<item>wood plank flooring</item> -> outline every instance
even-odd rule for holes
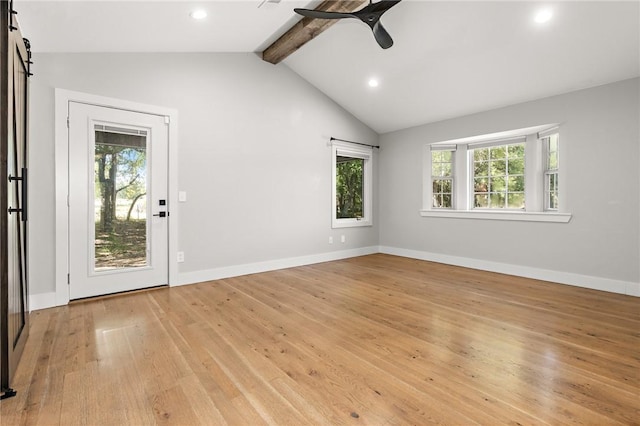
[[[31,335],[13,385],[19,395],[0,402],[0,424],[85,425],[292,425],[519,424],[640,424],[640,298],[625,296],[380,254],[175,288],[166,288],[88,301],[32,313]]]

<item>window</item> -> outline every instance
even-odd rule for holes
[[[525,177],[524,173],[525,163],[525,147],[523,142],[513,144],[501,145],[472,149],[473,165],[473,181],[474,185],[473,208],[504,209],[525,209]]]
[[[339,219],[361,219],[364,215],[363,193],[364,185],[364,159],[338,155],[336,158],[336,217]]]
[[[545,125],[435,143],[425,146],[423,201],[422,216],[440,217],[494,219],[560,222],[568,222],[572,216],[568,213],[561,213],[559,209],[559,188],[560,161],[559,157],[560,133],[557,125]]]
[[[544,137],[542,140],[546,159],[546,163],[544,175],[545,189],[544,204],[545,202],[545,210],[554,211],[558,211],[558,203],[559,199],[558,194],[558,177],[559,173],[558,166],[559,137],[557,133]]]
[[[432,155],[431,164],[432,198],[433,199],[432,208],[453,208],[453,158],[454,152],[448,148],[441,150],[432,150],[431,155]]]
[[[372,148],[334,141],[332,148],[333,167],[332,180],[333,193],[332,218],[332,228],[360,226],[369,226],[373,223],[371,218],[372,200]]]

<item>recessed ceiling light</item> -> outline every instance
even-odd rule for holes
[[[199,9],[200,10],[195,10],[190,13],[190,15],[193,19],[200,20],[201,20],[207,17],[207,13],[205,10]]]
[[[369,87],[370,87],[374,88],[379,86],[379,81],[375,78],[370,78],[368,82]]]
[[[535,14],[534,21],[537,23],[542,24],[547,22],[550,21],[553,15],[551,9],[542,9]]]

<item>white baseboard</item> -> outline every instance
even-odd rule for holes
[[[500,273],[547,281],[598,290],[640,297],[640,283],[630,282],[558,271],[548,270],[531,267],[508,264],[477,259],[453,256],[386,246],[380,246],[378,251],[382,253],[429,261],[487,271]]]
[[[640,297],[640,283],[627,282],[627,287],[626,292],[625,294],[637,297]]]
[[[372,246],[361,248],[304,256],[231,266],[198,271],[179,273],[177,282],[174,286],[185,285],[208,281],[313,264],[379,253],[388,254],[494,272],[553,282],[586,288],[640,297],[640,283],[630,282],[577,274],[502,263],[399,248],[386,246]],[[29,307],[31,311],[49,308],[56,306],[56,292],[29,295]]]
[[[298,257],[273,260],[248,264],[237,265],[206,270],[179,273],[177,285],[184,285],[238,276],[264,272],[337,260],[377,253],[379,252],[378,246],[367,247],[338,251]]]
[[[50,308],[56,306],[56,292],[47,292],[49,293],[29,294],[29,312],[33,311],[38,310]]]

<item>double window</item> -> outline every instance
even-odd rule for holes
[[[448,212],[514,212],[529,213],[558,212],[561,200],[558,182],[560,171],[559,155],[560,147],[559,131],[557,127],[541,130],[537,127],[427,145],[425,161],[425,183],[423,216],[446,216]]]
[[[333,205],[332,228],[360,226],[370,226],[372,222],[372,149],[368,147],[335,141],[332,147],[333,168],[332,179],[333,194],[332,195]]]

